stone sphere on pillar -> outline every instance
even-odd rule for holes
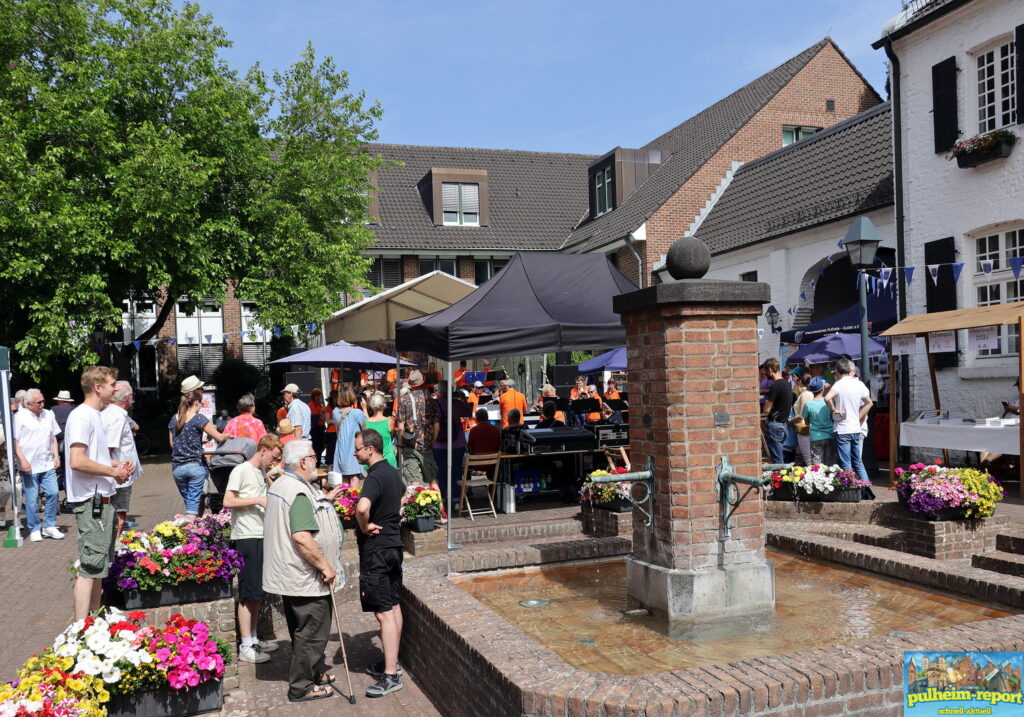
[[[687,279],[699,279],[705,275],[710,265],[711,257],[708,247],[700,240],[695,237],[684,237],[675,241],[670,247],[666,257],[666,267],[670,275],[676,280]]]

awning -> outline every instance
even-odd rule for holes
[[[587,374],[599,371],[625,371],[627,367],[626,360],[626,348],[617,348],[602,354],[580,364],[577,367],[580,374]]]
[[[835,333],[851,333],[860,331],[860,308],[859,301],[846,309],[827,318],[801,328],[782,332],[780,339],[782,343],[805,343]],[[870,335],[878,335],[896,322],[896,303],[894,294],[889,291],[883,291],[880,295],[868,294],[868,311],[869,331]]]
[[[1016,324],[1024,313],[1024,302],[1017,302],[1001,304],[910,316],[884,331],[881,335],[888,336],[914,334],[926,334],[931,332],[963,329],[1006,324]]]
[[[328,368],[343,366],[373,369],[386,369],[395,367],[396,361],[394,357],[343,341],[339,341],[332,344],[315,348],[276,360],[270,362],[270,364],[287,364],[304,365]],[[402,365],[407,366],[416,365],[407,361],[401,361]]]
[[[444,309],[460,300],[474,291],[476,287],[471,283],[440,271],[433,271],[340,310],[324,322],[325,338],[328,343],[343,340],[351,342],[386,341],[395,340],[395,322],[424,316]]]

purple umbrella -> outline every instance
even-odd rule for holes
[[[823,337],[807,344],[792,354],[786,359],[788,364],[797,364],[806,362],[813,364],[831,362],[845,354],[855,360],[859,359],[861,355],[860,344],[861,335],[850,333],[835,333]],[[873,338],[868,338],[869,356],[881,355],[886,352],[885,346]]]
[[[322,367],[344,366],[365,368],[384,369],[394,367],[396,363],[396,358],[360,346],[343,341],[319,347],[270,362],[272,364],[297,364]],[[402,360],[402,366],[415,366],[415,364]]]

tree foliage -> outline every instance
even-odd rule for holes
[[[377,137],[373,123],[381,117],[380,103],[367,103],[364,92],[350,92],[348,74],[336,69],[331,59],[318,60],[311,45],[288,70],[267,74],[257,66],[241,76],[217,55],[229,43],[223,31],[193,3],[176,9],[170,0],[16,0],[0,3],[0,186],[0,342],[15,346],[22,371],[35,374],[58,362],[76,367],[97,360],[89,345],[97,331],[120,330],[122,300],[150,296],[166,300],[157,325],[139,339],[149,339],[170,314],[175,301],[223,300],[229,280],[240,298],[253,301],[261,325],[278,326],[321,321],[338,305],[338,292],[349,291],[365,276],[366,262],[360,254],[373,240],[364,224],[370,173],[382,164],[364,146]]]

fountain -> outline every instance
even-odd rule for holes
[[[894,549],[879,532],[854,541],[844,534],[815,533],[800,526],[801,514],[766,529],[764,505],[757,492],[761,467],[757,387],[757,318],[770,293],[767,284],[702,279],[710,261],[705,246],[685,239],[671,247],[666,265],[677,280],[617,297],[614,304],[626,328],[631,390],[631,457],[634,465],[650,467],[650,499],[633,510],[632,541],[618,536],[488,546],[410,561],[405,574],[403,662],[448,715],[900,714],[905,650],[1020,650],[1024,618],[1010,614],[1024,605],[1024,579],[945,563]],[[865,523],[887,514],[888,506],[857,507]],[[779,605],[773,559],[780,564]],[[798,555],[847,566],[839,569]]]

